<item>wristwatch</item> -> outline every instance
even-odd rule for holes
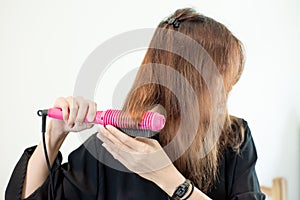
[[[186,178],[185,182],[178,186],[174,192],[172,196],[173,199],[176,200],[181,200],[182,198],[183,197],[184,197],[187,192],[190,185],[191,185],[191,181],[187,179]]]

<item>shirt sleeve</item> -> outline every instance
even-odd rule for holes
[[[85,145],[83,144],[69,155],[67,163],[62,164],[62,156],[60,151],[52,166],[55,197],[55,199],[92,199],[96,199],[98,180],[98,162],[86,149]],[[12,174],[5,192],[5,199],[21,199],[22,191],[27,169],[27,165],[30,158],[36,147],[36,145],[25,150],[15,167]],[[50,181],[49,176],[44,183],[25,200],[41,200],[50,199]],[[92,145],[95,145],[95,137],[92,137],[86,141]]]
[[[27,169],[27,166],[28,162],[36,147],[36,146],[26,148],[16,165],[14,169],[12,174],[5,192],[5,199],[21,199],[22,191]],[[34,192],[27,198],[25,199],[48,199],[49,180],[48,179],[50,178],[47,178],[43,185]],[[55,161],[54,160],[53,168],[56,172],[61,163],[62,159],[61,153],[59,151],[59,153]]]
[[[232,166],[233,171],[232,172],[232,177],[230,178],[232,182],[230,190],[230,200],[265,200],[265,195],[260,191],[260,187],[256,173],[255,168],[256,163],[257,159],[257,154],[256,149],[250,130],[246,121],[243,121],[244,125],[245,135],[244,141],[242,145],[239,153],[237,153],[232,150],[229,155],[230,157],[231,163],[228,164]]]

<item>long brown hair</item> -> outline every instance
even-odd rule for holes
[[[202,191],[207,193],[217,178],[218,165],[224,149],[228,145],[237,150],[243,139],[241,130],[238,135],[233,130],[237,130],[236,125],[240,128],[239,120],[228,115],[226,106],[228,94],[234,84],[238,81],[243,70],[244,58],[242,44],[224,25],[208,17],[197,13],[192,8],[178,9],[172,16],[161,22],[155,32],[145,56],[137,74],[135,81],[125,101],[123,109],[129,111],[136,120],[141,119],[142,113],[158,104],[164,108],[167,121],[165,126],[159,135],[159,141],[162,146],[167,146],[176,138],[173,148],[167,149],[167,153],[179,171],[187,178],[192,179]],[[203,53],[197,51],[188,43],[176,38],[174,32],[183,34],[191,38],[202,46],[214,63],[221,77],[225,96],[222,103],[225,108],[225,113],[221,119],[211,119],[212,109],[211,91],[202,75],[204,71],[212,71],[213,67],[207,61]],[[175,47],[188,55],[194,60],[187,60],[173,51]],[[208,133],[209,126],[212,122],[221,123],[221,129],[214,129]],[[209,76],[213,83],[213,87],[218,88],[217,83],[214,83],[214,76]],[[174,27],[174,19],[178,21],[179,25]],[[182,79],[190,86],[184,86]],[[194,64],[200,67],[195,69]],[[191,93],[188,87],[193,88]],[[186,142],[193,140],[190,144]],[[175,137],[177,133],[180,137]],[[205,144],[209,144],[209,149]]]

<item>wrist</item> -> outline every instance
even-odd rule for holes
[[[67,132],[65,132],[62,130],[58,128],[55,128],[54,124],[53,126],[53,121],[51,120],[48,126],[48,128],[45,136],[46,138],[47,147],[50,152],[53,151],[59,151],[59,150],[67,135]]]
[[[171,197],[175,191],[177,187],[181,184],[186,180],[184,176],[172,165],[169,169],[168,168],[164,174],[167,176],[163,178],[162,177],[158,177],[159,180],[157,182],[158,186],[163,190]]]

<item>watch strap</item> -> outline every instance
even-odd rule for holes
[[[173,194],[172,197],[175,200],[181,200],[183,196],[184,197],[185,196],[189,188],[189,186],[193,183],[188,179],[186,179],[184,183],[180,184],[176,189]]]

